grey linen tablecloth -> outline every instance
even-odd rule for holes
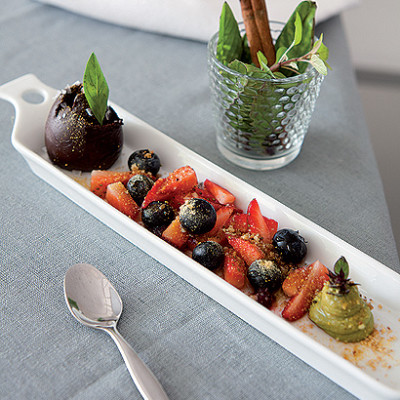
[[[81,326],[69,315],[63,298],[63,278],[68,266],[78,262],[93,263],[106,274],[121,294],[125,309],[119,325],[120,331],[154,372],[172,400],[291,399],[348,399],[351,395],[187,283],[94,218],[36,176],[10,144],[14,115],[13,106],[0,100],[0,162],[1,168],[0,265],[0,399],[140,399],[115,345],[107,335]],[[319,26],[331,51],[330,64],[334,67],[323,85],[311,126],[301,154],[289,167],[271,172],[251,172],[232,165],[220,157],[214,143],[214,134],[206,65],[206,44],[148,33],[106,24],[51,7],[24,0],[3,0],[0,21],[0,85],[30,72],[50,86],[60,88],[81,78],[90,52],[95,51],[106,74],[113,101],[185,145],[282,202],[393,269],[400,271],[381,183],[356,89],[340,18],[334,18]]]

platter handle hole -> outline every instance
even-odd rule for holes
[[[28,89],[30,90],[26,90],[22,95],[22,97],[27,103],[34,104],[39,104],[43,103],[45,99],[44,95],[37,90],[33,89]]]

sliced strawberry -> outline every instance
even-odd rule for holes
[[[202,241],[206,241],[207,239],[199,241],[200,240],[199,236],[196,237],[189,235],[188,240],[186,244],[187,248],[191,251]]]
[[[187,193],[178,193],[168,200],[168,203],[172,206],[170,207],[174,208],[177,212],[181,206],[185,203],[185,201],[189,200],[189,199],[194,197],[196,195],[191,191]]]
[[[130,195],[128,191],[125,187],[122,182],[117,182],[108,185],[105,197],[106,201],[111,205],[129,217],[135,219],[140,213],[140,209],[136,203]]]
[[[229,224],[234,230],[242,233],[246,233],[248,230],[247,214],[237,213],[235,213],[232,217],[229,222]]]
[[[158,201],[168,200],[179,194],[189,192],[198,183],[195,171],[190,166],[184,166],[171,173],[165,178],[161,178],[157,180],[152,188],[148,193],[142,204],[142,208],[146,208],[152,201]]]
[[[265,258],[265,253],[254,244],[247,240],[243,239],[239,237],[228,236],[227,239],[229,243],[238,253],[244,260],[249,267],[255,260]]]
[[[159,193],[165,184],[166,178],[158,178],[160,179],[156,180],[153,186],[147,194],[142,204],[142,208],[146,208],[152,201],[154,201],[158,200],[157,196],[162,197]]]
[[[272,230],[272,224],[267,223],[261,212],[259,205],[256,199],[253,199],[249,204],[247,212],[248,216],[249,232],[255,234],[259,234],[262,238],[264,242],[269,243],[271,242],[274,235],[277,231]]]
[[[300,290],[303,285],[307,279],[310,271],[310,266],[304,266],[304,267],[293,269],[284,281],[282,285],[282,289],[286,296],[291,297],[295,296]]]
[[[207,239],[207,240],[212,241],[214,241],[224,246],[228,245],[227,239],[224,232],[222,230],[217,233],[217,234],[213,236],[209,236]]]
[[[226,189],[211,181],[207,179],[204,181],[204,185],[205,189],[209,191],[221,205],[233,204],[235,200],[235,196],[227,190]]]
[[[247,270],[244,260],[238,256],[234,250],[230,249],[225,252],[224,267],[223,265],[224,278],[227,282],[239,289],[243,288],[245,284],[246,280],[246,276]]]
[[[187,243],[187,247],[191,250],[192,250],[200,243],[206,241],[214,241],[224,246],[228,245],[227,239],[225,233],[221,230],[220,229],[217,233],[211,236],[207,233],[200,235],[189,235],[189,238]]]
[[[325,282],[329,280],[328,273],[328,269],[323,264],[317,261],[309,266],[310,270],[307,278],[297,294],[290,299],[282,312],[282,317],[290,321],[294,321],[300,318],[306,314],[310,306],[313,299],[318,291],[322,290]]]
[[[203,187],[198,187],[202,185],[198,185],[195,187],[195,191],[199,197],[200,196],[202,198],[211,202],[217,202],[217,201],[214,195],[205,188]]]
[[[125,186],[129,180],[129,179],[135,174],[129,171],[120,172],[103,170],[92,170],[91,175],[90,190],[95,194],[100,197],[104,199],[106,194],[107,186],[110,184],[117,182],[122,182]]]
[[[278,223],[276,220],[268,218],[264,216],[264,220],[272,235],[272,237],[274,236],[278,229]]]
[[[180,249],[188,242],[189,236],[187,232],[183,230],[178,217],[176,217],[164,231],[161,237],[166,241],[179,249]]]
[[[226,225],[234,210],[234,207],[228,206],[224,206],[226,207],[222,207],[216,211],[216,222],[213,229],[209,232],[208,233],[209,236],[213,236],[215,235]]]
[[[201,188],[198,186],[195,187],[195,193],[198,195],[195,197],[201,198],[208,201],[211,205],[212,204],[216,211],[223,206],[216,200],[216,199],[208,190],[204,188]]]

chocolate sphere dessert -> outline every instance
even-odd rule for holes
[[[114,110],[108,106],[101,126],[93,114],[85,97],[82,84],[78,83],[66,88],[57,98],[50,111],[45,127],[45,144],[51,161],[62,168],[69,170],[91,171],[95,169],[109,169],[118,158],[122,149],[123,139],[122,127],[123,123]]]

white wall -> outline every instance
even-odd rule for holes
[[[400,250],[400,21],[400,0],[363,0],[359,6],[344,13],[343,18],[348,39],[353,63],[357,72],[360,92],[373,145],[379,168],[381,174],[398,249]]]
[[[400,26],[399,22],[400,16],[400,0],[362,0],[359,6],[346,11],[344,14],[344,21],[348,36],[351,51],[356,68],[368,69],[378,73],[383,72],[400,74]]]

